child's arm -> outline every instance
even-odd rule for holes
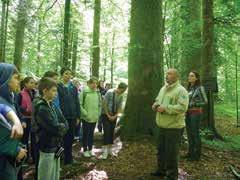
[[[23,135],[23,129],[21,123],[19,119],[14,111],[9,111],[11,112],[8,112],[6,116],[7,118],[8,119],[13,122],[13,124],[11,134],[11,138],[21,138]]]
[[[76,111],[77,115],[77,121],[79,121],[77,124],[80,122],[80,112],[81,114],[80,107],[80,102],[78,97],[79,95],[77,88],[76,86],[75,88],[75,92],[74,90],[75,94],[75,101],[76,109],[77,113]]]
[[[3,116],[3,114],[0,114],[0,121],[2,121],[3,125],[0,126],[0,155],[6,156],[14,158],[18,158],[17,157],[19,153],[22,155],[22,153],[20,153],[21,149],[19,146],[19,141],[15,139],[11,139],[10,137],[11,129],[7,128],[9,127],[4,125],[6,123],[7,123],[6,117]]]
[[[51,113],[50,109],[40,107],[37,113],[36,114],[36,119],[40,126],[43,128],[50,134],[58,136],[63,136],[65,134],[65,130],[66,128],[64,123],[59,123],[58,120],[54,119],[54,118]]]
[[[11,138],[16,138],[14,139],[21,138],[23,134],[23,131],[21,123],[18,117],[14,111],[8,106],[4,104],[0,104],[0,112],[7,120],[12,122],[13,126],[12,125]]]
[[[82,116],[83,117],[87,117],[87,112],[85,108],[84,107],[84,102],[82,101],[85,101],[84,98],[86,99],[86,97],[84,97],[84,90],[80,93],[79,98],[80,105],[80,109]]]
[[[55,110],[57,114],[59,122],[60,123],[66,124],[65,125],[65,129],[66,131],[70,128],[69,127],[68,121],[67,121],[59,108],[55,108]]]

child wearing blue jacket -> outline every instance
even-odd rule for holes
[[[17,169],[15,165],[16,161],[20,161],[22,159],[26,156],[26,150],[20,147],[19,139],[23,134],[23,130],[19,119],[16,114],[16,110],[14,104],[14,98],[13,93],[19,89],[19,75],[17,70],[14,65],[4,63],[0,63],[0,105],[1,103],[0,124],[0,179],[9,180],[17,180]]]

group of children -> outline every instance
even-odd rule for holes
[[[11,64],[0,63],[0,135],[0,177],[7,179],[22,179],[21,166],[17,168],[15,163],[25,158],[29,161],[31,156],[36,168],[35,179],[47,179],[51,180],[60,178],[60,158],[63,153],[65,165],[74,163],[72,152],[72,147],[76,128],[81,122],[83,133],[82,141],[83,151],[83,157],[89,157],[94,156],[93,147],[94,131],[97,121],[99,129],[103,128],[104,132],[104,150],[101,158],[105,160],[110,152],[110,146],[113,142],[113,135],[117,117],[120,116],[123,99],[122,95],[128,87],[125,83],[120,83],[117,88],[106,91],[102,83],[99,83],[97,78],[93,77],[87,81],[87,86],[81,90],[72,79],[73,79],[70,68],[62,68],[60,72],[61,77],[58,81],[58,74],[52,70],[45,73],[41,80],[37,82],[31,77],[26,77],[21,83],[21,89],[19,93],[19,74],[16,68]],[[30,148],[28,142],[32,143]]]

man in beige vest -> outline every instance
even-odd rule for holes
[[[179,75],[177,69],[168,69],[166,76],[166,83],[161,89],[156,99],[154,105],[153,103],[152,108],[156,113],[156,123],[159,129],[158,144],[158,167],[156,172],[150,174],[153,176],[158,176],[165,177],[168,179],[174,179],[172,180],[178,179],[178,159],[180,140],[182,131],[185,126],[185,113],[188,107],[188,93],[184,87],[180,85],[179,80]]]

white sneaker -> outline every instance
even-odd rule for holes
[[[110,155],[114,157],[117,155],[112,151],[110,151],[109,154]]]
[[[108,148],[108,154],[112,156],[116,156],[115,155],[113,151],[112,148]]]
[[[83,154],[84,157],[91,157],[90,152],[89,151],[85,151]]]
[[[89,151],[90,156],[92,156],[93,157],[97,155],[93,152],[93,151]]]
[[[103,160],[107,159],[108,155],[107,151],[106,153],[105,151],[100,157],[100,159],[105,159]]]

